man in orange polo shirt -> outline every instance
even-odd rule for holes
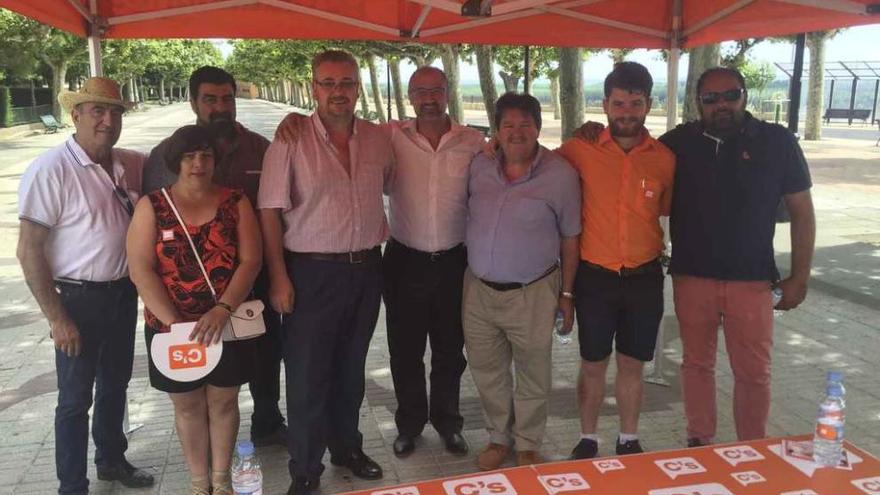
[[[615,393],[620,419],[620,432],[614,453],[620,455],[643,452],[636,435],[642,396],[642,373],[644,362],[652,360],[658,329],[663,313],[663,291],[664,277],[659,259],[665,248],[659,216],[669,216],[675,163],[674,153],[649,135],[643,124],[651,106],[652,78],[645,67],[636,63],[618,63],[605,80],[603,105],[609,124],[594,144],[580,139],[570,139],[557,151],[578,170],[582,187],[582,234],[580,238],[580,261],[575,284],[575,301],[582,361],[578,387],[582,435],[571,456],[576,459],[596,457],[598,450],[597,424],[599,409],[604,399],[606,370],[615,341],[617,373]]]

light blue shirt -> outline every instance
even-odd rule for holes
[[[581,196],[578,174],[561,156],[540,145],[538,152],[528,171],[516,181],[510,182],[503,173],[500,153],[493,159],[482,153],[474,158],[470,166],[468,212],[466,240],[470,268],[478,278],[495,282],[528,283],[538,278],[559,260],[561,238],[575,236],[581,232]]]

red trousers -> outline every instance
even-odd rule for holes
[[[771,289],[768,281],[728,281],[678,275],[673,278],[675,311],[679,322],[683,353],[681,375],[688,436],[710,444],[716,432],[715,368],[719,325],[723,327],[726,347],[734,377],[734,418],[738,441],[764,438],[770,405],[770,380],[773,327],[773,314]]]

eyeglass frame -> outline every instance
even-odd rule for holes
[[[344,91],[351,91],[357,88],[360,82],[356,80],[348,80],[344,79],[339,81],[331,80],[321,80],[313,79],[313,81],[317,86],[326,91],[333,91],[337,89]]]
[[[739,87],[737,88],[731,89],[719,92],[708,92],[697,95],[701,104],[708,105],[717,104],[722,100],[729,102],[735,102],[742,98],[746,91],[744,88]],[[706,101],[707,96],[712,101]]]

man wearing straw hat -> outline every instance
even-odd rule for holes
[[[58,101],[71,115],[76,131],[67,141],[35,158],[22,177],[19,190],[20,236],[16,252],[28,285],[47,320],[55,347],[58,400],[55,416],[56,471],[60,483],[59,494],[88,494],[87,461],[89,421],[88,412],[94,398],[95,406],[92,430],[98,479],[116,480],[128,487],[148,487],[155,482],[150,474],[129,464],[124,455],[128,445],[123,429],[127,385],[131,377],[137,309],[137,293],[128,276],[124,239],[139,192],[144,155],[133,151],[114,148],[122,128],[122,113],[131,106],[122,100],[118,85],[108,78],[89,78],[78,92],[62,91]]]

